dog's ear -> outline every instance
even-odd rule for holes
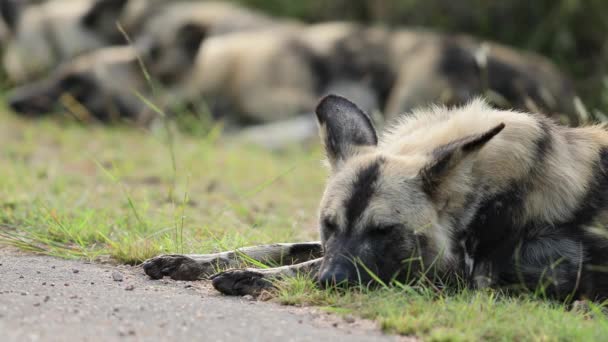
[[[177,35],[178,46],[184,51],[190,60],[194,60],[194,59],[198,52],[201,43],[207,35],[207,28],[201,25],[196,24],[192,23],[187,23],[178,30]]]
[[[376,132],[370,117],[353,103],[342,97],[334,95],[328,95],[320,101],[315,111],[317,117],[321,139],[324,145],[327,157],[333,170],[338,169],[344,162],[364,149],[377,146],[378,140]]]
[[[21,14],[23,9],[23,5],[22,1],[16,0],[0,0],[0,14],[3,20],[6,24],[11,33],[13,33],[16,31]]]
[[[114,34],[118,31],[116,24],[119,20],[123,10],[129,1],[127,0],[96,0],[86,14],[82,18],[81,24],[88,29],[105,34]]]
[[[424,191],[431,196],[435,194],[443,182],[450,173],[470,157],[475,155],[482,147],[505,128],[505,124],[502,123],[494,127],[483,133],[465,137],[439,147],[433,150],[431,160],[419,173],[423,186]]]

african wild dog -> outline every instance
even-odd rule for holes
[[[129,46],[116,46],[96,50],[78,57],[60,66],[44,79],[21,86],[11,90],[8,96],[8,104],[16,112],[26,116],[37,117],[50,114],[59,109],[64,110],[85,122],[90,121],[109,122],[121,120],[130,120],[144,125],[152,119],[152,111],[136,96],[135,90],[146,96],[148,87],[147,83],[138,63],[136,50]]]
[[[3,66],[11,82],[19,84],[38,78],[57,65],[83,53],[107,46],[126,43],[125,38],[115,24],[119,21],[124,30],[134,36],[145,19],[150,7],[159,0],[52,0],[42,1],[0,0],[0,12],[7,27],[7,37],[4,49]]]
[[[145,60],[148,68],[153,69],[158,81],[164,84],[179,82],[186,75],[192,71],[192,67],[202,41],[208,37],[242,31],[248,31],[276,26],[288,23],[281,20],[276,20],[254,10],[240,6],[230,2],[206,1],[202,2],[194,1],[184,1],[166,6],[152,15],[145,23],[141,34],[136,40],[135,44]]]
[[[127,22],[133,23],[137,14],[148,13],[149,17],[141,26],[142,33],[134,37],[134,46],[116,45],[82,53],[61,64],[45,77],[12,90],[8,98],[9,106],[17,113],[32,116],[38,116],[51,113],[58,108],[65,107],[65,99],[73,98],[77,105],[86,116],[102,121],[131,120],[141,123],[150,123],[150,112],[134,92],[150,97],[150,86],[146,81],[138,58],[142,61],[149,75],[162,84],[162,89],[168,92],[187,74],[193,70],[193,63],[201,42],[206,37],[223,33],[229,30],[245,29],[244,25],[268,25],[269,19],[242,7],[230,3],[152,0],[120,0],[125,3],[124,15]],[[176,106],[183,105],[173,96],[167,96],[169,103],[164,103],[159,92],[153,99],[159,105]],[[47,6],[63,4],[62,0],[51,0]],[[99,5],[105,1],[117,5],[110,0],[96,0]]]
[[[517,50],[494,42],[482,41],[463,35],[441,35],[430,32],[409,30],[398,30],[392,35],[390,49],[396,63],[393,67],[395,76],[394,84],[386,101],[385,114],[389,117],[394,117],[418,107],[434,103],[441,103],[449,106],[462,105],[474,98],[483,95],[497,108],[514,109],[542,113],[557,119],[562,123],[575,126],[584,123],[575,109],[576,94],[571,81],[548,59],[536,54]]]
[[[213,286],[227,294],[254,294],[271,285],[267,278],[306,272],[316,274],[321,285],[346,282],[369,284],[372,280],[368,269],[385,282],[395,280],[403,282],[415,277],[432,265],[433,273],[443,277],[459,277],[473,287],[500,287],[535,290],[541,288],[551,297],[560,298],[586,297],[595,299],[608,297],[608,233],[604,225],[608,217],[608,133],[604,126],[573,128],[561,126],[540,115],[492,109],[479,99],[461,108],[420,110],[402,119],[379,139],[369,117],[350,101],[336,96],[327,96],[315,109],[331,172],[320,206],[321,243],[255,247],[240,251],[259,260],[290,262],[292,252],[303,263],[271,269],[230,270],[213,276]],[[213,265],[236,266],[236,253],[202,256],[160,256],[146,261],[143,266],[146,273],[153,278],[196,279],[213,272]]]

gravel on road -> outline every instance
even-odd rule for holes
[[[281,306],[273,303],[257,301],[252,298],[225,297],[215,292],[207,281],[183,282],[168,280],[150,281],[139,267],[99,264],[27,254],[0,249],[0,332],[3,341],[115,341],[130,340],[139,341],[188,340],[211,341],[350,341],[392,341],[404,339],[382,334],[372,322],[356,319],[350,316],[342,318],[313,309]]]

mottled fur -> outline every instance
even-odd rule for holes
[[[140,52],[147,62],[147,66],[164,85],[179,82],[192,68],[201,43],[207,37],[241,31],[247,31],[289,24],[284,21],[275,20],[261,13],[229,2],[207,1],[202,2],[194,1],[186,1],[165,6],[152,15],[146,22],[136,43]]]
[[[394,84],[386,103],[385,112],[388,117],[392,118],[418,107],[433,104],[462,105],[474,98],[482,95],[490,100],[493,106],[506,109],[513,108],[524,111],[538,112],[554,117],[563,123],[573,125],[583,123],[574,106],[576,96],[571,81],[557,69],[553,63],[545,58],[535,54],[516,50],[497,43],[480,41],[468,36],[439,35],[434,33],[421,31],[397,30],[391,39],[391,50],[396,74]]]
[[[455,274],[478,286],[521,286],[535,290],[542,286],[545,293],[562,298],[571,295],[603,298],[608,292],[605,286],[608,275],[598,270],[604,262],[597,264],[608,252],[604,232],[608,187],[608,132],[601,126],[570,128],[558,125],[543,116],[491,109],[482,101],[475,101],[464,107],[452,110],[439,107],[431,110],[417,110],[388,130],[377,145],[370,140],[363,144],[337,138],[338,145],[350,146],[351,153],[345,158],[330,158],[333,172],[321,205],[322,229],[330,232],[321,235],[326,245],[336,239],[357,239],[356,249],[344,248],[344,242],[340,242],[341,254],[358,257],[386,281],[398,276],[399,268],[391,268],[380,255],[416,254],[427,265],[433,264],[439,274]],[[345,106],[346,99],[325,99],[334,107],[321,112],[337,121],[364,115],[353,107],[345,110],[335,105]],[[373,184],[366,183],[368,195],[361,201],[351,200],[363,187],[356,182],[373,169]],[[390,242],[377,249],[378,243],[365,235],[378,230],[383,234],[392,234]],[[335,277],[332,261],[321,267],[321,278]],[[358,217],[354,222],[348,213],[355,204]],[[415,236],[422,237],[424,244],[411,246]],[[354,131],[371,131],[368,125],[361,124]],[[353,280],[353,268],[340,280]],[[335,131],[325,132],[325,139],[335,138]],[[329,221],[331,229],[323,228]]]
[[[148,94],[148,86],[139,66],[135,49],[128,46],[117,46],[97,50],[80,56],[61,66],[44,79],[13,89],[8,96],[9,106],[15,111],[23,115],[36,116],[50,114],[59,108],[74,115],[80,120],[109,122],[127,119],[142,124],[148,122],[152,117],[151,109],[146,106],[137,96],[135,92],[138,91],[143,94]]]

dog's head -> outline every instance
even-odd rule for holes
[[[330,95],[322,100],[316,110],[320,133],[331,169],[331,174],[320,205],[320,222],[321,236],[325,257],[318,277],[321,284],[346,282],[367,284],[376,277],[385,282],[396,280],[404,282],[418,277],[432,266],[447,267],[453,262],[454,254],[451,247],[449,230],[441,228],[452,218],[444,211],[450,200],[456,200],[455,195],[447,192],[456,184],[469,182],[473,155],[505,126],[500,125],[483,134],[465,137],[433,149],[432,153],[409,153],[405,156],[378,145],[378,138],[371,119],[354,104],[341,97]]]
[[[145,22],[143,33],[137,40],[138,47],[147,64],[151,74],[165,85],[179,82],[192,68],[202,42],[208,37],[269,26],[272,21],[262,14],[229,2],[206,1],[196,2],[189,1],[162,7]]]
[[[54,112],[58,109],[66,110],[83,119],[94,119],[102,121],[110,121],[121,118],[130,118],[135,119],[142,110],[142,104],[134,92],[144,90],[145,82],[139,71],[135,52],[130,47],[112,47],[99,50],[75,59],[61,66],[53,73],[44,79],[24,85],[11,91],[8,98],[9,105],[15,112],[28,116],[41,116]]]
[[[183,22],[173,27],[169,25],[163,29],[162,27],[155,27],[149,30],[146,35],[140,38],[137,44],[137,47],[149,70],[152,76],[165,86],[173,85],[183,78],[187,73],[193,69],[196,57],[200,46],[207,35],[208,27],[199,23],[193,22]]]

